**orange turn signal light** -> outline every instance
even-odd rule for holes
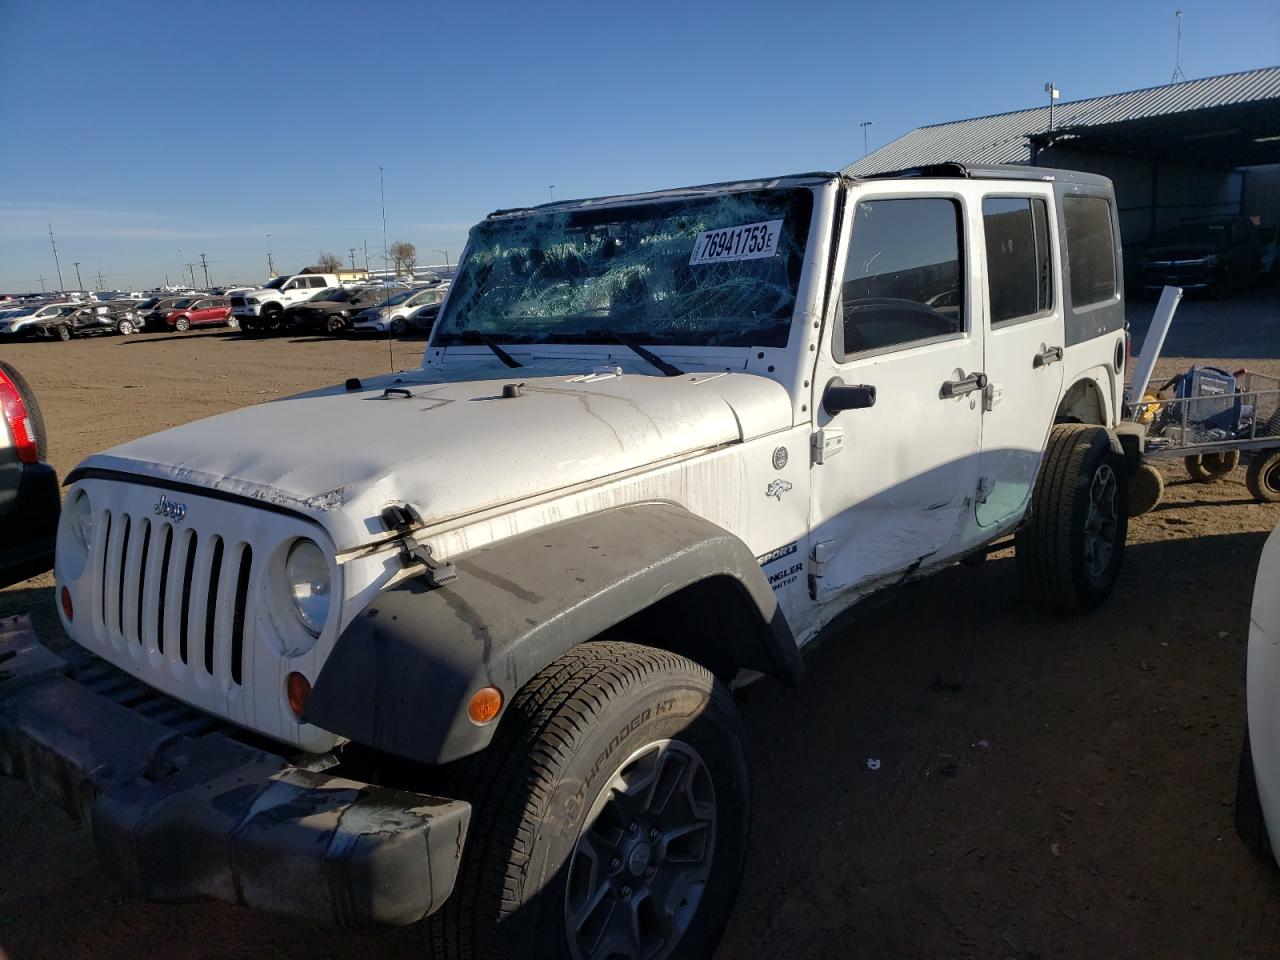
[[[498,688],[491,686],[479,688],[472,696],[468,705],[468,716],[472,722],[478,725],[484,725],[495,719],[501,710],[503,703],[503,694]]]
[[[301,719],[312,689],[310,682],[305,676],[297,672],[291,672],[286,679],[286,693],[289,706],[295,717]]]
[[[64,585],[60,591],[60,602],[62,610],[68,621],[74,620],[73,602],[68,587]]]

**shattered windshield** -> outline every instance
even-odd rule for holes
[[[481,334],[502,342],[607,342],[617,334],[643,342],[715,346],[740,345],[785,346],[804,260],[814,199],[808,188],[787,188],[531,213],[523,216],[485,220],[471,231],[469,256],[459,268],[444,317],[436,324],[436,343],[465,343]]]

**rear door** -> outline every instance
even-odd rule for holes
[[[975,512],[978,525],[988,527],[1015,523],[1025,512],[1063,384],[1064,325],[1061,290],[1057,290],[1058,262],[1056,214],[1051,185],[1028,184],[985,191],[981,201],[987,334],[984,365],[988,380],[983,399],[982,452]]]

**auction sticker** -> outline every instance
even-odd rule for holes
[[[689,264],[698,265],[772,257],[776,252],[777,242],[783,223],[781,219],[701,232],[696,238]]]

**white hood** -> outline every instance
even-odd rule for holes
[[[192,484],[289,507],[314,518],[327,529],[341,550],[384,536],[378,516],[387,504],[405,502],[414,506],[429,525],[691,453],[745,440],[791,426],[792,407],[785,389],[775,381],[747,373],[702,372],[668,378],[636,373],[591,377],[588,363],[559,360],[509,371],[487,363],[469,366],[467,380],[451,380],[438,370],[422,370],[368,380],[354,392],[339,386],[242,409],[134,440],[87,459],[82,467],[114,470]],[[502,386],[522,382],[519,398],[502,399]],[[383,396],[387,386],[409,391]],[[574,374],[547,375],[569,367]]]

